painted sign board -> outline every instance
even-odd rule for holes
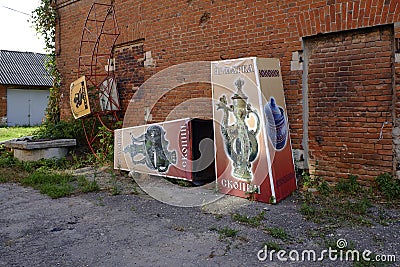
[[[72,113],[75,119],[85,116],[91,113],[91,111],[89,103],[89,99],[87,89],[85,76],[83,76],[71,83],[70,88],[70,104]]]
[[[215,61],[211,63],[211,76],[213,95],[214,136],[216,168],[217,184],[220,192],[241,197],[250,197],[261,202],[278,202],[293,192],[296,188],[295,170],[292,154],[287,115],[285,104],[284,93],[279,60],[252,57],[231,60]]]
[[[122,170],[132,171],[186,180],[196,183],[201,183],[215,179],[214,168],[213,135],[213,126],[211,120],[205,120],[186,118],[178,120],[169,121],[126,128],[115,130],[114,147],[114,168]],[[204,140],[208,140],[208,147],[202,147]]]

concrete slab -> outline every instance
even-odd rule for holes
[[[5,142],[4,145],[8,148],[12,149],[15,157],[22,161],[36,161],[42,159],[49,159],[54,158],[58,159],[62,158],[66,156],[68,152],[68,147],[72,147],[76,145],[76,139],[67,139],[45,140],[34,140],[30,137],[24,137],[26,138],[14,139]]]

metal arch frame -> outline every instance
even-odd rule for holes
[[[90,84],[87,91],[92,91],[99,101],[100,95],[105,96],[110,104],[115,106],[117,109],[103,110],[98,108],[100,101],[91,106],[95,108],[91,113],[81,118],[82,124],[88,145],[94,155],[99,158],[93,146],[99,134],[96,125],[97,119],[108,131],[113,132],[113,128],[102,117],[111,117],[113,122],[119,121],[118,113],[121,107],[111,96],[111,92],[113,85],[116,81],[114,71],[109,68],[105,69],[105,73],[99,73],[105,66],[100,65],[100,58],[104,58],[108,60],[112,58],[112,50],[120,33],[116,19],[114,6],[111,4],[98,3],[94,2],[91,7],[87,15],[82,32],[78,61],[78,77],[85,75]],[[101,86],[105,81],[112,79],[112,83],[108,82],[105,88]],[[106,24],[111,24],[111,29],[105,30]],[[112,38],[110,43],[107,43],[107,35]],[[106,47],[102,46],[103,39],[105,39]],[[97,12],[104,12],[101,15]],[[86,52],[89,54],[84,54]]]

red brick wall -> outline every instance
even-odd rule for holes
[[[332,179],[339,178],[345,178],[350,174],[358,174],[366,182],[381,173],[386,172],[392,172],[393,166],[392,137],[391,132],[393,119],[392,114],[392,86],[393,38],[393,27],[387,26],[345,32],[319,37],[307,38],[306,43],[308,59],[309,119],[309,149],[311,162],[315,166],[316,174]],[[384,122],[391,123],[384,126],[382,139],[379,140],[381,128]]]
[[[143,43],[138,43],[122,45],[114,49],[115,69],[115,73],[117,81],[117,86],[121,103],[120,102],[122,110],[126,110],[128,106],[130,100],[137,89],[144,81],[144,56]]]
[[[7,90],[4,86],[0,85],[0,126],[2,123],[2,118],[6,116],[7,112]]]
[[[164,120],[167,113],[169,120],[184,118],[189,117],[194,117],[206,119],[212,119],[212,105],[211,100],[212,94],[211,89],[208,84],[197,83],[177,87],[165,94],[160,100],[160,104],[156,105],[152,110],[152,120],[148,122],[156,122]]]
[[[400,57],[400,23],[396,23],[394,29],[395,34],[395,38],[397,45],[395,45],[395,55],[396,59],[394,65],[394,69],[395,75],[393,83],[394,91],[394,95],[393,100],[395,104],[394,107],[395,107],[394,111],[395,121],[393,133],[394,142],[395,158],[394,162],[396,169],[397,173],[397,177],[400,177],[400,114]]]
[[[128,1],[117,0],[114,2],[116,15],[121,33],[116,45],[142,40],[144,52],[151,51],[152,64],[145,66],[142,72],[145,79],[172,65],[195,60],[215,60],[250,56],[267,57],[275,57],[281,60],[282,71],[293,145],[294,149],[302,149],[303,133],[302,98],[302,71],[291,71],[292,53],[302,49],[302,37],[393,23],[400,21],[400,5],[397,0],[358,0],[353,1],[333,0],[308,0],[296,1],[292,0],[274,1],[233,1],[217,0],[213,1],[187,0],[145,1],[134,0]],[[75,1],[59,0],[57,3],[60,20],[57,29],[58,66],[63,76],[63,89],[62,118],[71,117],[68,99],[69,84],[77,77],[77,62],[82,26],[93,1],[85,0]],[[137,120],[132,120],[133,124],[144,123],[143,116],[146,107],[143,101],[132,110],[137,113]],[[167,116],[157,106],[154,110],[154,119],[161,120]],[[178,97],[166,96],[160,100],[159,106],[165,106]],[[141,96],[149,98],[154,91],[149,90]],[[208,116],[209,110],[204,109],[204,114],[200,110],[199,116]],[[111,1],[102,0],[103,4]],[[205,88],[204,95],[209,94]]]

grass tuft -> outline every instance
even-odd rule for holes
[[[232,216],[231,216],[233,220],[239,222],[250,225],[251,226],[256,227],[260,226],[262,221],[264,220],[265,213],[263,210],[261,213],[255,216],[251,216],[243,215],[236,213],[232,214]]]
[[[0,127],[0,142],[2,142],[8,140],[25,136],[29,136],[39,129],[39,127],[35,127],[25,126],[27,127],[21,126],[17,126],[15,127]]]
[[[83,176],[79,176],[81,177],[78,177],[78,184],[80,191],[84,193],[93,192],[99,191],[100,189],[96,181],[97,180],[90,181],[84,177]]]
[[[23,185],[27,185],[39,190],[41,194],[45,194],[53,198],[57,198],[71,195],[75,188],[70,183],[76,179],[75,177],[69,174],[60,174],[52,173],[44,171],[36,171],[20,181]]]

